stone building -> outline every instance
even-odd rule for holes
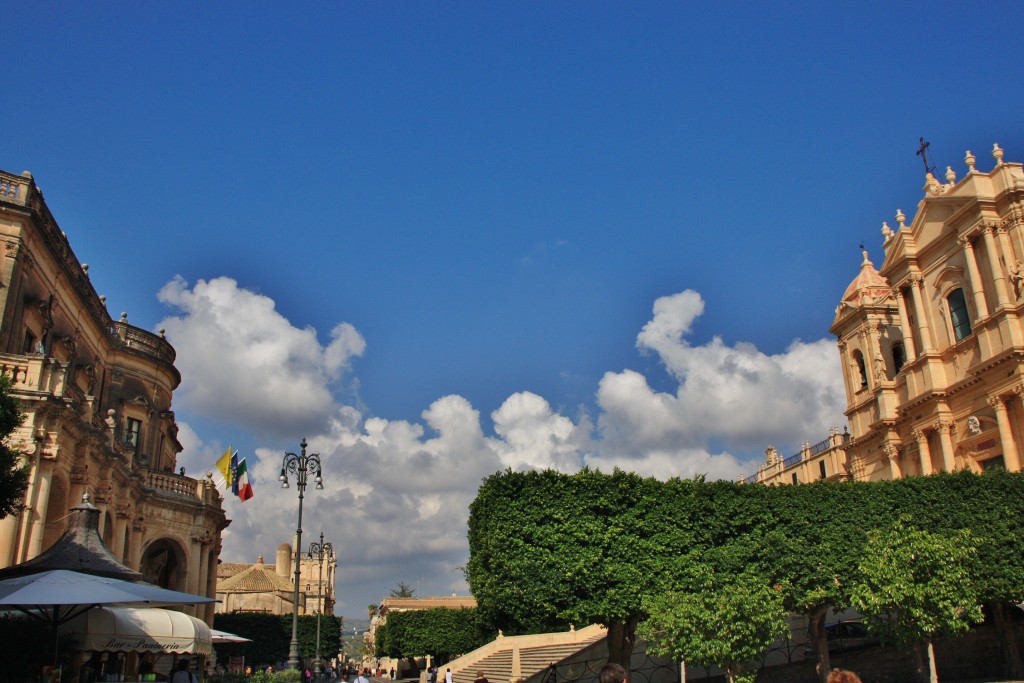
[[[996,165],[989,171],[979,170],[974,154],[965,154],[966,173],[960,180],[950,166],[944,171],[945,184],[928,173],[917,211],[911,220],[897,209],[894,228],[882,223],[883,261],[877,270],[865,251],[859,273],[843,295],[830,330],[837,336],[847,400],[848,435],[836,436],[815,452],[809,447],[785,460],[769,449],[764,466],[747,481],[786,483],[829,477],[875,480],[966,469],[980,471],[994,466],[1020,472],[1024,439],[1024,167],[1019,163],[1005,162],[998,144],[991,153]]]
[[[278,545],[275,564],[265,564],[261,555],[253,565],[237,563],[222,563],[218,569],[216,594],[221,603],[216,607],[216,612],[262,612],[280,615],[292,614],[294,598],[294,569],[291,546],[285,543]],[[336,567],[336,556],[326,553],[322,564],[315,558],[304,554],[300,557],[299,596],[299,615],[320,613],[333,616],[335,603],[334,586]]]
[[[47,206],[30,173],[12,174],[0,171],[0,236],[4,249],[0,271],[0,371],[7,376],[26,416],[22,427],[11,437],[12,445],[23,452],[31,474],[21,514],[0,520],[0,568],[35,558],[63,533],[69,509],[87,494],[100,510],[99,531],[116,558],[157,584],[180,591],[213,596],[222,531],[228,524],[220,495],[210,479],[197,480],[175,471],[180,450],[171,398],[182,377],[174,365],[175,351],[163,336],[129,325],[126,313],[114,321],[90,281],[87,265],[80,263]],[[210,622],[213,605],[187,609]]]

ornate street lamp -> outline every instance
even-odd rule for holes
[[[317,680],[319,680],[321,669],[320,638],[321,631],[320,620],[320,616],[324,608],[322,581],[323,577],[323,564],[325,557],[330,559],[333,554],[333,545],[329,542],[325,543],[323,532],[321,532],[319,543],[313,541],[309,547],[308,556],[310,560],[316,559],[318,563],[318,589],[317,593],[318,601],[316,647],[316,657],[315,672]]]
[[[323,490],[320,458],[319,454],[306,454],[307,441],[303,438],[301,442],[301,455],[286,452],[283,459],[280,480],[283,488],[289,488],[288,473],[295,475],[298,493],[298,525],[296,530],[294,570],[293,619],[288,665],[293,669],[298,669],[300,664],[298,648],[297,627],[299,596],[302,519],[302,505],[309,472],[315,472],[315,490]]]

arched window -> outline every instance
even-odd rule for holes
[[[958,342],[968,337],[972,333],[965,296],[962,289],[955,289],[946,297],[950,313],[950,317],[955,339]]]
[[[898,341],[892,344],[891,349],[895,373],[898,373],[905,363],[906,361],[906,355],[903,343]]]
[[[867,379],[866,368],[863,356],[859,350],[854,350],[853,355],[854,361],[855,361],[859,372],[860,382],[860,388],[867,388]]]

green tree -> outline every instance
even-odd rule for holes
[[[10,447],[10,437],[24,421],[24,415],[16,398],[11,395],[11,379],[6,375],[0,375],[0,518],[20,512],[22,508],[29,475],[28,467],[23,463],[23,453]]]
[[[698,561],[691,566],[692,579],[677,591],[650,596],[643,605],[650,616],[640,625],[639,633],[648,643],[648,652],[682,662],[718,666],[724,670],[728,682],[753,681],[756,676],[758,661],[770,645],[788,632],[782,587],[769,585],[764,577],[749,573],[734,575],[715,574],[711,567]]]
[[[451,609],[437,608],[433,609],[389,613],[386,623],[377,628],[375,635],[374,654],[379,657],[409,658],[431,655],[440,661],[446,661],[480,647],[492,638],[493,634],[482,621],[478,608]]]
[[[240,612],[225,614],[216,614],[214,618],[214,628],[250,638],[251,643],[221,644],[217,646],[218,655],[223,658],[233,656],[245,656],[247,662],[254,665],[269,664],[288,659],[291,635],[292,616],[259,613]],[[341,617],[330,615],[320,615],[320,655],[326,659],[336,655],[342,623]],[[317,615],[303,615],[298,618],[297,631],[300,658],[314,658],[316,651]]]
[[[397,585],[390,593],[390,597],[397,598],[414,598],[414,589],[403,581],[399,581]]]
[[[571,476],[555,472],[501,472],[486,479],[470,508],[469,531],[470,559],[466,569],[469,584],[488,623],[510,633],[525,633],[566,628],[571,623],[602,623],[608,627],[609,661],[628,663],[635,637],[636,626],[642,617],[642,600],[658,580],[658,569],[670,549],[663,546],[664,535],[652,532],[659,525],[661,502],[658,496],[662,483],[618,470],[611,475],[585,470]]]
[[[973,577],[977,552],[968,529],[946,536],[909,526],[911,517],[904,516],[889,527],[869,532],[867,546],[859,568],[860,578],[852,589],[852,604],[864,615],[868,628],[886,640],[914,647],[919,679],[938,683],[933,642],[937,635],[962,633],[981,620],[980,595]]]

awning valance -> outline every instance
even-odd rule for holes
[[[92,609],[61,626],[60,633],[71,637],[80,651],[96,651],[211,654],[212,649],[211,630],[203,620],[175,611],[155,608],[120,608],[100,607]]]

